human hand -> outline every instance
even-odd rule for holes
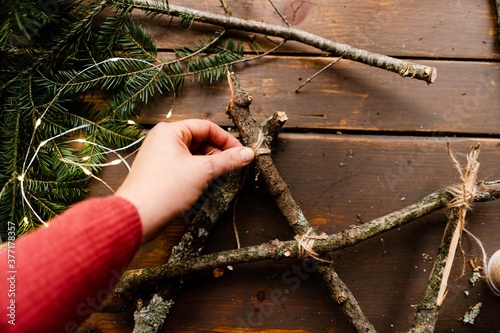
[[[254,152],[249,148],[243,147],[236,138],[212,122],[203,120],[187,120],[173,123],[159,123],[150,132],[144,142],[131,168],[130,172],[116,193],[117,196],[123,197],[135,205],[138,210],[143,226],[143,242],[147,241],[161,229],[170,220],[190,208],[209,184],[213,180],[225,173],[234,171],[250,163],[254,157]]]

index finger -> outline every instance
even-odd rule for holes
[[[197,150],[201,145],[206,146],[212,146],[222,150],[241,146],[241,143],[232,135],[211,121],[205,120],[192,119],[190,120],[181,121],[177,123],[181,128],[182,139],[191,150]]]

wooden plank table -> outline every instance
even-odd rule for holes
[[[295,94],[295,88],[334,58],[315,49],[290,42],[276,54],[233,68],[241,77],[243,87],[253,95],[252,112],[259,122],[277,110],[286,111],[289,120],[273,151],[273,159],[311,224],[319,232],[334,233],[397,210],[435,191],[456,183],[458,178],[446,151],[446,140],[457,155],[468,153],[471,144],[482,142],[479,179],[500,179],[498,164],[500,157],[500,55],[494,2],[485,0],[465,1],[382,1],[274,0],[275,4],[289,19],[293,27],[357,47],[434,66],[438,69],[437,81],[431,85],[346,60],[331,67]],[[351,332],[352,328],[328,293],[320,275],[301,271],[299,259],[240,264],[217,279],[210,270],[189,276],[161,332]],[[410,327],[439,245],[446,220],[445,211],[438,211],[402,227],[343,250],[331,253],[336,270],[352,291],[364,312],[379,332],[406,332]],[[458,253],[449,281],[449,291],[439,315],[436,332],[500,332],[500,299],[494,297],[484,281],[470,285],[471,268]],[[184,89],[176,99],[160,96],[155,107],[142,113],[139,121],[147,126],[163,121],[197,118],[209,119],[227,128],[233,125],[223,112],[230,98],[226,81],[207,87],[186,81]],[[248,180],[239,200],[236,219],[242,246],[261,244],[272,239],[289,240],[294,236],[261,182],[252,175]],[[135,13],[157,40],[164,56],[171,57],[173,48],[191,45],[208,31],[218,31],[213,27],[196,23],[189,32],[178,28],[178,20],[164,17],[149,21],[139,13]],[[132,332],[134,302],[115,298],[83,324],[78,332]],[[481,240],[489,255],[500,248],[500,202],[476,203],[468,216],[468,230]],[[187,227],[180,217],[171,224],[163,235],[140,250],[130,268],[155,266],[166,262],[171,250]],[[227,1],[234,16],[284,25],[267,0]],[[206,249],[207,253],[236,247],[231,217],[225,216],[213,234]],[[124,168],[117,166],[104,169],[100,176],[113,188],[117,188],[127,173]],[[186,1],[170,3],[217,13],[223,13],[218,0]],[[482,257],[478,245],[468,236],[461,241],[466,260]],[[482,301],[482,308],[473,327],[458,320],[469,308]],[[230,32],[231,36],[243,41],[253,38],[266,48],[272,44],[263,36],[248,36],[240,32]],[[103,196],[111,194],[102,184],[93,183],[91,196]],[[286,295],[278,302],[270,296],[276,289]],[[173,116],[167,120],[164,115],[173,106]]]

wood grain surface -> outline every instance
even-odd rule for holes
[[[438,69],[437,81],[431,85],[346,60],[334,65],[296,93],[295,88],[335,58],[308,47],[292,42],[270,57],[235,66],[234,70],[240,75],[243,87],[253,95],[252,113],[259,122],[277,110],[286,111],[289,120],[273,151],[275,163],[310,223],[320,232],[333,233],[384,215],[410,204],[430,193],[456,183],[459,177],[446,152],[446,140],[462,163],[471,144],[482,143],[479,179],[490,180],[500,179],[500,49],[493,1],[481,0],[469,1],[382,1],[274,0],[274,4],[286,15],[292,26],[343,43],[433,66]],[[297,259],[236,265],[217,279],[210,270],[189,276],[161,332],[352,332],[351,327],[331,298],[320,276],[304,269]],[[445,211],[438,211],[406,225],[346,249],[331,253],[336,270],[352,291],[364,312],[379,332],[406,332],[410,327],[440,242],[446,219]],[[466,235],[461,242],[466,258],[457,255],[449,283],[449,292],[439,315],[436,332],[500,332],[500,299],[494,297],[483,280],[474,286],[469,282],[472,272],[467,260],[481,257],[478,245]],[[226,81],[202,88],[188,76],[183,90],[176,97],[158,96],[155,107],[144,111],[138,121],[147,126],[160,122],[194,118],[209,119],[225,127],[233,126],[224,111],[230,96]],[[289,240],[294,236],[257,176],[251,171],[236,208],[236,221],[242,246],[255,245],[274,239]],[[194,43],[206,33],[219,29],[197,23],[189,33],[177,28],[178,20],[162,17],[148,22],[141,13],[135,13],[156,38],[165,57],[173,57],[172,49]],[[80,327],[79,332],[133,332],[134,300],[114,298]],[[500,247],[500,202],[476,203],[468,216],[468,230],[481,240],[490,255]],[[187,228],[181,218],[171,223],[160,237],[140,250],[130,268],[150,267],[166,262],[171,249]],[[267,0],[227,0],[234,16],[284,25]],[[234,248],[236,243],[229,214],[220,221],[207,247],[207,253]],[[123,165],[103,169],[100,177],[116,190],[127,173]],[[172,4],[223,14],[219,0],[179,1]],[[482,307],[474,325],[463,324],[459,319],[469,308],[482,301]],[[266,37],[229,32],[241,41],[256,40],[264,47],[272,45]],[[111,193],[102,183],[93,182],[90,196],[105,196]],[[165,114],[173,107],[172,117],[167,120]]]
[[[312,57],[282,57],[272,56],[248,65],[238,66],[233,70],[241,76],[242,86],[255,97],[251,109],[257,120],[263,120],[278,110],[286,112],[289,118],[285,129],[359,131],[420,133],[431,136],[435,132],[473,135],[478,134],[490,136],[498,134],[498,123],[494,120],[500,112],[500,64],[496,62],[420,61],[438,68],[438,80],[430,85],[420,81],[402,78],[395,74],[349,61],[342,61],[315,78],[298,93],[294,92],[302,82],[326,65],[332,59]],[[225,126],[233,125],[224,112],[230,96],[226,80],[207,88],[187,79],[184,88],[174,101],[172,97],[158,97],[155,109],[145,110],[140,119],[143,123],[152,124],[165,120],[166,113],[173,107],[172,119],[205,118]]]

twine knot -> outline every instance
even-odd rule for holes
[[[265,146],[263,148],[264,142],[264,138],[265,138],[264,134],[260,129],[259,132],[258,137],[257,139],[250,148],[253,150],[255,155],[262,155],[269,154],[271,153],[271,149]]]
[[[298,254],[299,258],[304,259],[308,257],[311,257],[319,261],[327,263],[332,263],[332,261],[321,258],[318,253],[313,250],[314,242],[319,239],[323,240],[329,238],[324,232],[320,235],[315,234],[312,228],[309,228],[306,233],[301,235],[297,235],[294,237],[297,242],[298,250]]]
[[[447,294],[447,283],[451,270],[456,250],[459,245],[462,233],[465,228],[465,222],[466,213],[470,208],[476,192],[476,184],[479,168],[479,164],[478,160],[480,148],[480,143],[472,147],[470,152],[467,156],[467,163],[464,171],[459,163],[451,151],[450,144],[451,143],[447,142],[447,150],[452,162],[460,176],[461,184],[453,186],[447,188],[446,191],[451,194],[454,198],[447,204],[447,208],[451,213],[451,209],[456,210],[456,223],[453,232],[451,236],[448,254],[443,269],[442,277],[436,300],[436,306],[441,306]]]
[[[453,199],[447,204],[448,208],[456,207],[466,210],[470,209],[471,203],[473,202],[476,192],[476,183],[478,175],[479,165],[478,159],[480,144],[472,147],[470,154],[467,155],[467,165],[464,173],[459,163],[451,151],[449,142],[448,141],[447,146],[448,153],[454,165],[460,176],[461,183],[454,186],[451,186],[446,189],[447,192],[453,195]]]

